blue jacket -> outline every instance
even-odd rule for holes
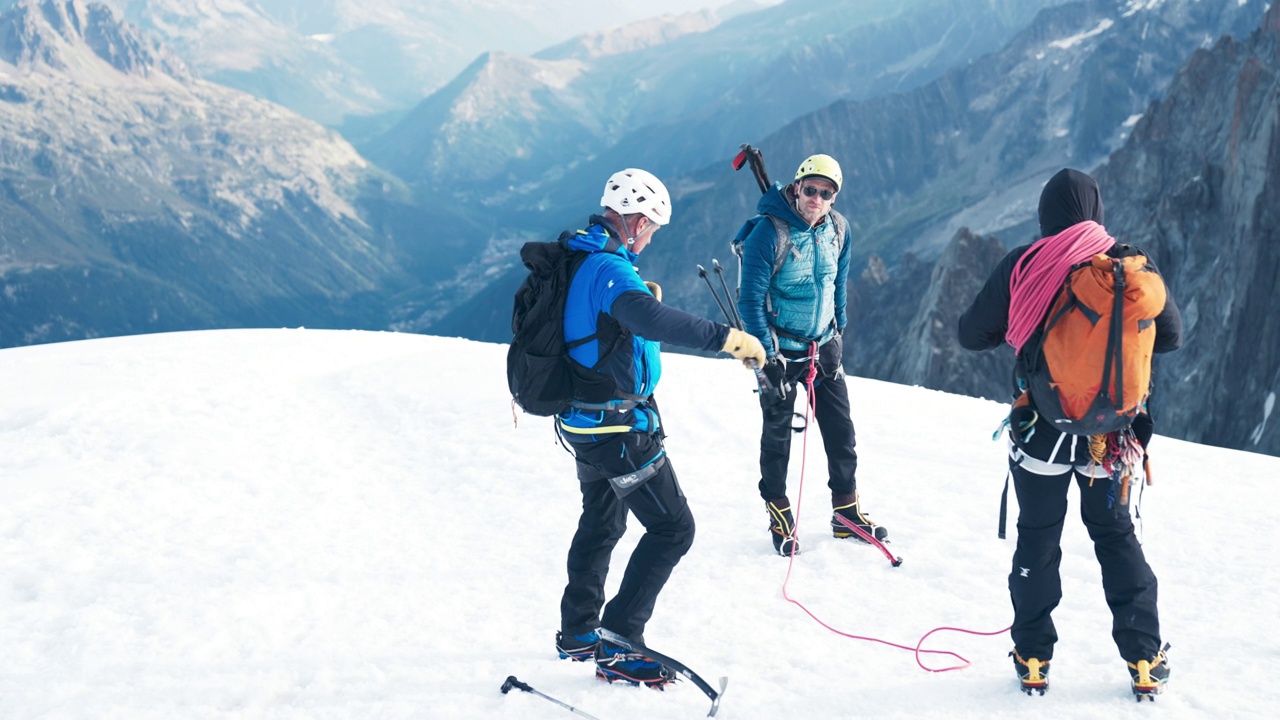
[[[807,342],[795,338],[825,343],[846,325],[847,283],[851,250],[850,234],[846,228],[844,241],[836,237],[834,223],[828,218],[812,229],[783,196],[784,185],[777,183],[764,194],[757,205],[757,215],[746,222],[734,242],[742,242],[742,266],[738,306],[746,330],[759,338],[771,358],[780,350],[801,351],[807,349]],[[774,270],[777,236],[773,222],[766,215],[783,219],[789,227],[792,249],[775,275]]]
[[[579,433],[585,429],[598,429],[601,434],[624,431],[655,432],[659,425],[658,414],[649,401],[661,377],[660,341],[712,351],[722,348],[729,327],[665,306],[655,299],[633,265],[637,257],[606,229],[603,219],[593,215],[590,227],[574,234],[568,242],[570,249],[590,251],[571,280],[565,307],[564,330],[570,358],[583,367],[579,374],[609,382],[616,388],[611,404],[619,409],[577,408],[560,415],[562,430]],[[575,347],[574,342],[599,334],[596,338]]]
[[[608,315],[615,301],[625,292],[633,291],[651,294],[633,265],[638,257],[616,241],[610,242],[611,236],[602,225],[592,225],[586,230],[579,230],[569,242],[570,249],[591,251],[572,279],[565,307],[565,339],[569,344],[597,333],[601,314]],[[615,382],[620,393],[641,398],[651,395],[661,376],[660,343],[632,335],[628,348],[622,348],[609,359],[607,366],[597,369]],[[570,358],[588,368],[594,368],[602,354],[602,343],[597,339],[570,349]]]

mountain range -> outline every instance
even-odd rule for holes
[[[1085,1],[1048,8],[1000,51],[958,68],[915,90],[861,101],[842,101],[800,118],[759,142],[779,179],[808,153],[826,149],[845,163],[845,187],[836,206],[853,219],[858,263],[851,286],[850,326],[846,336],[846,366],[857,375],[1006,400],[1013,354],[1007,348],[983,354],[965,353],[955,341],[955,321],[1008,247],[1035,240],[1035,201],[1045,180],[1064,165],[1097,171],[1108,207],[1108,228],[1117,238],[1149,247],[1181,302],[1189,325],[1187,348],[1157,362],[1156,408],[1163,433],[1278,454],[1280,441],[1270,420],[1279,351],[1267,325],[1278,269],[1264,246],[1275,238],[1277,225],[1265,201],[1280,171],[1269,144],[1277,106],[1273,82],[1280,65],[1264,52],[1276,11],[1263,2],[1202,3],[1170,1],[1159,3]],[[727,241],[752,211],[758,193],[750,178],[734,176],[726,161],[674,179],[677,197],[673,222],[641,260],[646,277],[662,283],[666,301],[715,318],[719,313],[693,267],[714,257],[728,258]],[[509,297],[523,270],[517,268],[430,326],[429,332],[492,339],[506,338]],[[1165,107],[1182,108],[1177,136],[1152,146],[1148,126]],[[1203,244],[1191,267],[1174,258],[1189,241]],[[1229,38],[1249,38],[1247,58],[1208,64],[1204,57],[1237,57],[1242,44]],[[1220,248],[1247,261],[1226,263],[1206,248]],[[1200,322],[1206,304],[1214,308],[1211,333]],[[1188,76],[1215,93],[1186,88]],[[1241,86],[1251,89],[1245,105],[1235,98]],[[1197,377],[1215,380],[1207,396]]]
[[[569,207],[558,199],[626,159],[642,158],[651,171],[667,176],[701,168],[746,138],[756,138],[838,99],[871,97],[922,85],[948,70],[996,50],[1043,9],[1064,0],[813,0],[786,3],[723,20],[711,12],[670,16],[579,39],[526,58],[492,52],[480,58],[448,86],[420,103],[393,131],[366,146],[367,155],[401,178],[452,193],[477,187],[485,193],[511,186],[503,201],[523,207]]]
[[[726,176],[728,161],[740,143],[771,133],[760,144],[772,154],[775,142],[795,144],[791,129],[775,130],[843,96],[870,97],[927,83],[954,66],[966,66],[998,48],[1036,18],[1038,7],[1056,7],[1062,0],[923,0],[907,4],[892,0],[823,0],[787,3],[736,17],[702,32],[670,30],[671,42],[598,58],[548,51],[547,58],[483,58],[452,84],[415,108],[400,126],[367,149],[369,156],[414,186],[467,204],[498,208],[510,230],[494,236],[481,262],[460,269],[450,288],[416,318],[407,313],[398,328],[497,340],[508,332],[506,320],[492,302],[519,282],[516,248],[530,237],[548,237],[585,218],[583,202],[593,203],[602,179],[618,167],[639,166],[658,173],[674,191],[678,204],[668,236],[676,235],[680,249],[664,256],[685,266],[705,251],[693,249],[705,241],[726,242],[755,202],[746,194],[750,181]],[[653,33],[649,26],[618,31]],[[494,293],[481,291],[496,280]],[[491,312],[481,321],[473,312]]]
[[[0,296],[0,344],[11,345],[109,335],[207,327],[316,324],[330,326],[385,327],[387,294],[410,288],[436,271],[422,254],[428,217],[435,227],[448,227],[451,214],[424,206],[396,179],[368,163],[341,136],[276,105],[195,77],[181,60],[122,20],[109,7],[72,0],[24,0],[0,15],[0,254],[4,291]],[[449,263],[452,239],[432,244],[430,260]]]
[[[554,42],[565,41],[578,34],[672,10],[683,5],[669,0],[616,0],[607,5],[585,2],[526,3],[515,0],[358,0],[100,0],[183,57],[202,77],[282,105],[324,125],[354,133],[373,132],[446,83],[482,52],[498,48],[517,53],[533,53]],[[18,1],[0,0],[0,8]]]

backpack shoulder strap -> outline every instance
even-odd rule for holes
[[[836,234],[838,251],[843,251],[846,235],[848,228],[848,221],[843,215],[834,210],[830,210],[829,216],[833,223],[834,229]]]
[[[772,272],[777,273],[785,261],[787,254],[793,252],[793,245],[790,238],[790,226],[785,220],[773,215],[767,215],[774,226],[777,237],[775,248],[775,260]],[[838,252],[843,251],[848,225],[847,218],[832,209],[829,214],[836,233]]]
[[[776,274],[780,269],[786,259],[787,255],[793,251],[793,245],[790,238],[790,226],[785,220],[773,215],[767,215],[774,227],[777,236],[775,246],[775,258],[772,272]]]

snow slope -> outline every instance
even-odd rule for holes
[[[601,719],[702,717],[709,703],[689,682],[662,693],[598,683],[590,667],[556,660],[553,649],[565,554],[580,502],[570,458],[556,445],[549,420],[523,416],[515,427],[502,376],[505,346],[412,335],[299,329],[218,331],[116,338],[0,350],[0,700],[3,718],[569,718],[569,712],[533,695],[497,691],[510,674]],[[700,527],[694,548],[672,576],[647,631],[648,641],[710,678],[731,677],[719,718],[845,717],[1000,718],[1032,713],[1052,718],[1261,717],[1280,697],[1266,675],[1276,663],[1280,540],[1274,510],[1280,459],[1160,439],[1153,446],[1155,484],[1143,496],[1143,540],[1161,584],[1161,611],[1173,669],[1172,687],[1153,707],[1134,704],[1111,638],[1096,562],[1073,509],[1065,534],[1060,636],[1049,695],[1029,699],[1016,691],[1005,637],[935,633],[925,647],[959,653],[973,665],[954,672],[925,673],[909,651],[834,635],[781,596],[789,560],[772,555],[754,465],[759,421],[749,375],[732,361],[667,355],[659,394],[669,429],[668,448]],[[850,383],[861,449],[860,487],[867,510],[887,526],[904,566],[894,569],[871,547],[830,538],[821,442],[811,437],[799,523],[805,553],[794,559],[788,595],[840,631],[910,646],[939,625],[997,632],[1011,621],[1005,585],[1013,541],[994,537],[1004,452],[990,437],[1004,410],[994,403],[855,378]],[[613,585],[639,531],[634,527],[616,552]],[[797,500],[802,446],[797,441],[790,488]],[[945,656],[923,657],[934,668],[961,664]]]

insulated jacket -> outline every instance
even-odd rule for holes
[[[602,404],[616,407],[575,408],[561,415],[561,428],[569,432],[592,429],[603,434],[626,431],[653,432],[659,428],[658,414],[648,403],[661,377],[660,342],[667,342],[714,352],[722,348],[730,328],[661,304],[653,297],[633,265],[638,256],[624,247],[620,239],[609,232],[606,219],[592,215],[588,229],[577,231],[568,242],[570,249],[589,252],[570,282],[564,317],[565,340],[570,346],[569,357],[580,366],[575,374],[594,383],[604,383],[613,388],[613,400]],[[573,347],[574,342],[595,335],[595,339]]]
[[[734,242],[742,241],[742,265],[738,306],[746,330],[761,341],[770,358],[780,350],[801,351],[807,349],[807,341],[826,342],[846,325],[847,282],[851,250],[848,229],[844,238],[837,238],[834,226],[829,217],[815,227],[810,227],[783,195],[787,186],[777,183],[762,196],[757,205],[757,215],[746,222]],[[772,221],[766,215],[786,221],[790,231],[791,250],[776,273],[774,267],[776,258],[777,232]]]

